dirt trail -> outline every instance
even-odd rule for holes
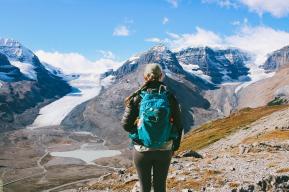
[[[20,178],[9,182],[3,184],[4,187],[9,185],[13,183],[14,183],[27,179],[38,176],[45,174],[47,171],[43,165],[41,165],[41,162],[49,153],[47,149],[45,150],[45,154],[40,157],[37,161],[37,167],[43,170],[41,173],[37,173],[29,176]]]

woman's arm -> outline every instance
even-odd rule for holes
[[[127,101],[125,103],[125,110],[121,121],[122,127],[123,127],[125,131],[132,133],[136,131],[137,129],[136,125],[135,123],[138,116],[139,111],[138,107],[139,103],[139,99],[140,99],[138,95],[137,95],[133,97],[132,97]]]
[[[173,94],[171,94],[170,99],[170,101],[172,109],[173,127],[173,131],[177,133],[177,139],[176,137],[173,141],[173,151],[174,151],[178,150],[180,145],[183,129],[181,118],[181,110],[180,106],[178,102]]]

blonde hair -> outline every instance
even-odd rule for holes
[[[146,88],[150,81],[159,80],[161,79],[162,75],[162,69],[160,65],[155,63],[150,63],[146,65],[144,71],[144,78],[146,82],[136,91],[131,95],[125,98],[125,102],[124,100],[125,106],[129,106],[130,103],[134,97],[135,96],[140,92]]]
[[[151,64],[147,64],[144,71],[144,78],[147,82],[148,81],[160,80],[160,79],[162,76],[162,69],[160,65],[155,63],[149,63]]]

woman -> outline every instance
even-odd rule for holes
[[[147,64],[144,71],[144,78],[145,82],[144,85],[125,100],[125,112],[122,119],[122,125],[125,130],[130,133],[129,136],[132,140],[132,144],[134,145],[133,154],[133,161],[136,168],[140,183],[141,192],[150,192],[151,188],[151,174],[153,169],[153,187],[155,192],[166,192],[166,179],[167,177],[171,159],[173,154],[179,147],[183,129],[181,124],[180,115],[180,109],[176,99],[167,89],[167,87],[161,82],[162,76],[162,71],[160,65],[152,63],[153,64]],[[151,122],[157,123],[154,125],[159,125],[157,121],[164,121],[161,127],[153,127],[154,131],[158,129],[162,131],[153,132],[157,134],[164,135],[166,136],[156,136],[157,143],[150,141],[152,134],[148,139],[144,139],[147,130],[144,131],[144,137],[142,131],[150,122],[145,124],[142,110],[144,105],[142,101],[148,98],[143,94],[153,94],[160,98],[162,103],[165,104],[167,98],[169,109],[169,115],[166,117],[166,110],[158,109],[159,110],[156,114],[161,114],[161,116],[156,118]],[[164,127],[167,121],[170,125]],[[161,141],[160,137],[166,139]],[[169,129],[169,133],[165,132]],[[159,96],[163,93],[164,96]],[[148,119],[153,117],[151,115]],[[162,120],[161,118],[168,118]],[[151,104],[154,105],[151,100]],[[159,106],[158,104],[154,106]]]

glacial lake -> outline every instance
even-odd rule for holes
[[[58,157],[68,157],[80,159],[84,161],[88,164],[94,164],[93,161],[100,158],[106,157],[110,157],[118,155],[122,154],[121,153],[121,152],[117,150],[91,150],[83,149],[80,149],[76,150],[60,152],[51,152],[50,155]]]

